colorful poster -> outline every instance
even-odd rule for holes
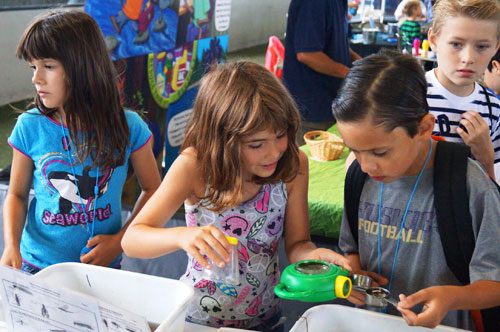
[[[178,13],[179,19],[176,42],[177,47],[186,43],[190,43],[196,40],[202,39],[213,35],[211,26],[213,17],[215,0],[180,0]]]
[[[171,104],[168,109],[167,113],[166,126],[165,154],[164,165],[165,173],[178,155],[181,146],[184,139],[186,127],[189,120],[196,95],[198,91],[198,86],[193,86],[188,89],[177,102]]]
[[[118,72],[118,84],[124,106],[137,111],[143,115],[154,135],[154,152],[157,157],[165,147],[165,168],[167,169],[177,156],[184,137],[184,132],[191,110],[197,90],[193,85],[215,64],[225,61],[229,38],[227,34],[230,20],[231,0],[112,0],[106,1],[86,0],[85,9],[98,23],[102,31]]]
[[[204,39],[187,44],[174,50],[148,55],[148,80],[152,95],[157,104],[162,108],[166,108],[170,104],[178,100],[190,85],[199,80],[203,74],[207,72],[212,65],[223,62],[226,56],[228,47],[228,35]]]
[[[178,0],[112,0],[108,1],[92,0],[87,0],[85,6],[85,11],[89,13],[98,23],[104,35],[109,50],[112,51],[113,60],[173,49],[175,47],[178,21]]]
[[[196,57],[197,41],[172,50],[148,55],[148,80],[151,93],[155,101],[161,108],[165,108],[170,104],[178,100],[186,90],[189,85],[194,68]]]
[[[225,61],[228,49],[229,35],[222,35],[204,39],[198,41],[197,54],[197,60],[196,69],[199,74],[203,75],[209,70],[212,65]]]

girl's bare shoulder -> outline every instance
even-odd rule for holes
[[[176,159],[179,159],[183,161],[184,163],[192,165],[196,165],[198,161],[197,158],[197,152],[195,148],[193,147],[187,147],[187,148],[181,151],[178,158]]]
[[[288,191],[292,191],[294,187],[298,186],[299,185],[303,185],[305,180],[305,182],[307,186],[308,178],[308,158],[306,154],[301,150],[299,148],[299,169],[296,177],[290,181],[286,183]]]
[[[300,171],[304,170],[308,170],[308,158],[306,154],[301,150],[299,148],[299,159],[300,165],[299,169]]]
[[[199,161],[197,157],[197,153],[196,149],[192,147],[188,147],[182,151],[176,161],[180,164],[176,166],[182,169],[182,175],[190,178],[195,196],[201,197],[205,194],[206,184]]]

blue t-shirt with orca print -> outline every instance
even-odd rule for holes
[[[86,244],[91,234],[115,234],[122,228],[121,211],[121,199],[122,189],[126,179],[130,154],[144,147],[152,135],[147,125],[136,112],[126,111],[125,114],[130,133],[124,164],[115,168],[98,170],[92,165],[90,157],[83,163],[79,163],[74,143],[70,141],[68,129],[58,122],[44,115],[36,108],[24,113],[19,117],[8,142],[12,147],[33,160],[34,166],[33,180],[34,198],[30,204],[20,246],[22,256],[24,261],[38,268],[44,268],[50,265],[62,262],[80,262],[80,251]],[[97,176],[98,191],[96,198],[94,193]]]

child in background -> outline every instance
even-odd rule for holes
[[[430,111],[436,118],[434,133],[449,141],[466,143],[470,147],[473,157],[482,164],[488,174],[499,183],[500,179],[500,101],[491,93],[477,83],[485,71],[489,62],[499,47],[500,29],[500,2],[496,0],[440,0],[435,5],[433,11],[434,18],[428,34],[429,43],[436,54],[438,67],[426,73],[428,85],[428,93],[427,97]]]
[[[469,266],[471,284],[462,286],[447,265],[436,217],[433,184],[434,160],[437,143],[431,139],[435,117],[427,111],[425,74],[418,62],[409,55],[373,55],[356,62],[347,77],[339,96],[332,106],[337,125],[346,145],[353,151],[362,169],[368,176],[364,184],[359,203],[358,226],[358,239],[356,243],[345,213],[342,222],[339,245],[349,260],[353,273],[370,274],[378,284],[383,285],[394,295],[401,294],[398,308],[409,325],[434,327],[440,323],[467,329],[472,328],[468,313],[462,310],[488,308],[500,304],[500,255],[498,241],[500,234],[500,193],[476,161],[468,159],[466,179],[475,245],[473,256]],[[359,305],[364,304],[364,295],[353,291],[350,301]],[[419,312],[422,304],[425,310],[417,314],[410,310],[414,305]],[[391,306],[389,313],[398,314]]]
[[[497,98],[500,98],[500,47],[494,56],[490,61],[484,73],[483,81],[487,88],[497,96]]]
[[[1,259],[1,263],[33,273],[52,264],[63,262],[80,262],[97,265],[120,267],[121,247],[120,242],[126,227],[122,227],[121,212],[121,195],[130,161],[143,189],[132,213],[132,218],[160,184],[160,177],[150,144],[151,134],[147,126],[135,112],[124,112],[121,106],[115,78],[116,74],[99,27],[91,17],[83,12],[57,10],[42,14],[34,19],[21,38],[16,55],[28,62],[33,71],[32,81],[36,90],[35,107],[20,116],[8,141],[13,148],[13,155],[11,179],[3,210],[5,247]],[[34,197],[28,209],[28,196],[33,181]]]
[[[406,17],[404,12],[404,8],[405,8],[407,2],[411,1],[415,1],[413,0],[403,0],[398,3],[398,4],[394,12],[394,18],[399,22],[401,23]],[[422,16],[421,19],[423,20],[430,21],[430,19],[432,15],[430,11],[428,11],[428,7],[430,7],[426,4],[432,1],[430,0],[427,0],[423,1],[419,1],[419,4],[422,12]]]
[[[187,320],[198,324],[267,330],[279,317],[279,301],[272,290],[279,280],[278,246],[283,235],[288,261],[295,262],[305,259],[321,259],[346,266],[346,258],[330,250],[318,248],[310,241],[307,202],[308,170],[307,157],[298,148],[295,138],[299,123],[299,115],[293,100],[279,80],[264,67],[250,62],[222,64],[203,77],[181,153],[167,173],[159,189],[135,219],[123,237],[122,244],[126,254],[133,257],[154,258],[183,248],[188,254],[188,267],[181,280],[195,287],[195,296],[187,312]],[[238,238],[240,281],[238,285],[215,283],[202,277],[204,269],[210,267],[207,258],[219,266],[228,261],[229,244],[224,235]],[[167,228],[162,227],[184,202],[187,227]]]
[[[413,47],[413,42],[415,38],[421,39],[421,26],[418,20],[422,19],[422,10],[420,5],[420,1],[416,0],[412,0],[407,2],[403,10],[403,14],[404,14],[406,18],[401,25],[399,29],[402,39],[402,47],[407,50],[411,55],[411,50]]]

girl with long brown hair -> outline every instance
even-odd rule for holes
[[[126,227],[122,227],[121,212],[121,194],[130,161],[139,180],[142,191],[133,211],[131,219],[160,184],[160,177],[150,145],[152,135],[144,122],[135,112],[125,112],[120,104],[114,69],[102,35],[96,22],[84,12],[58,10],[44,13],[34,19],[21,38],[17,51],[18,58],[26,60],[33,71],[32,81],[36,90],[35,107],[21,115],[8,141],[13,148],[11,181],[4,206],[4,228],[5,248],[0,262],[33,273],[45,267],[59,262],[74,261],[98,265],[120,267],[121,249],[120,242]],[[33,183],[35,197],[28,208],[29,191]]]
[[[188,309],[187,320],[198,324],[267,330],[279,319],[279,302],[272,292],[279,279],[278,248],[282,236],[290,263],[305,259],[322,259],[345,265],[346,261],[343,257],[328,249],[319,249],[310,241],[309,232],[307,197],[308,175],[307,156],[298,150],[295,137],[299,124],[299,115],[293,100],[279,80],[264,67],[250,62],[239,62],[221,65],[207,74],[202,80],[181,153],[167,173],[159,189],[132,223],[121,242],[127,255],[144,258],[157,257],[183,248],[188,254],[188,267],[181,280],[195,287],[195,296]],[[230,245],[225,235],[238,239],[239,284],[214,282],[203,277],[203,270],[210,268],[209,260],[219,267],[228,262]],[[184,201],[187,227],[163,228],[164,223],[170,219]]]

